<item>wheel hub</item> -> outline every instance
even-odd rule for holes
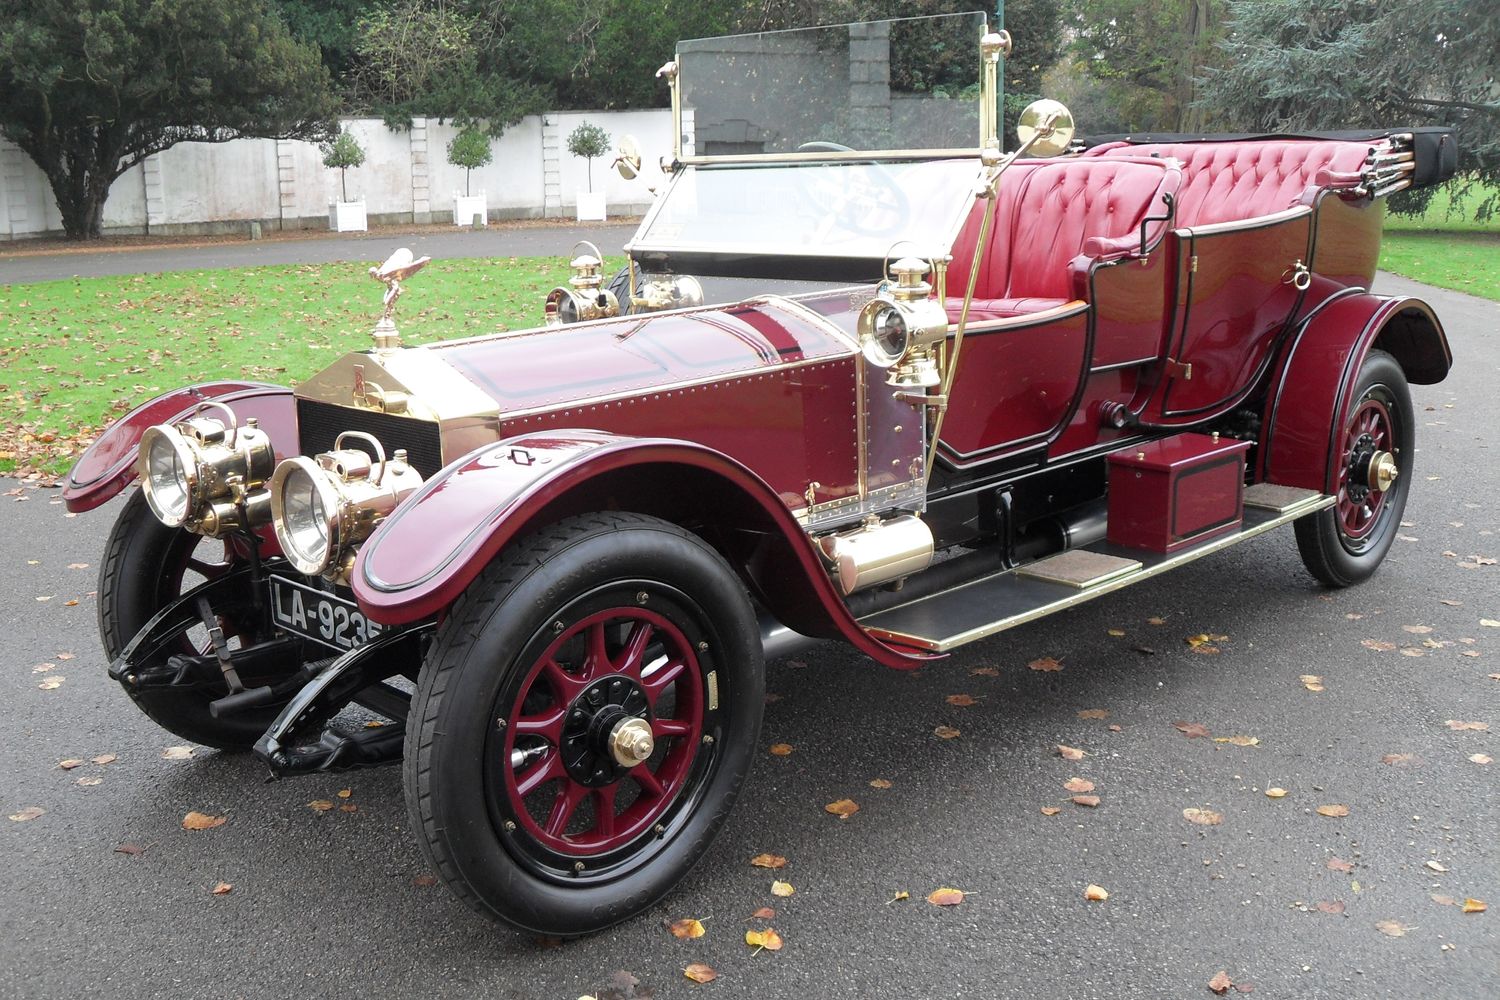
[[[630,717],[619,720],[611,729],[609,740],[610,753],[619,765],[626,768],[633,767],[650,757],[654,749],[654,739],[650,724],[644,718]]]
[[[1372,455],[1367,463],[1366,481],[1370,490],[1384,492],[1389,490],[1399,475],[1399,468],[1393,455],[1386,451],[1379,451]]]
[[[585,786],[600,787],[618,781],[625,773],[651,756],[655,743],[646,695],[638,683],[629,677],[617,674],[604,677],[586,687],[568,707],[559,748],[564,766],[572,779]]]

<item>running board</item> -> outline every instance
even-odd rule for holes
[[[861,618],[860,623],[875,638],[928,651],[944,652],[1091,600],[1211,554],[1333,505],[1336,497],[1276,486],[1260,504],[1259,486],[1246,489],[1243,525],[1239,530],[1169,554],[1122,548],[1103,541],[983,578]]]

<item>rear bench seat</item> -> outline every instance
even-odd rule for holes
[[[1176,166],[1163,160],[1119,156],[1106,158],[1018,161],[1001,176],[996,217],[983,255],[970,315],[971,321],[1001,319],[1044,311],[1077,299],[1080,285],[1074,278],[1095,260],[1121,256],[1139,245],[1141,221],[1147,216],[1163,214],[1162,194],[1176,192],[1181,176]],[[948,311],[956,323],[968,280],[985,203],[978,200],[956,242],[947,279]],[[1154,242],[1165,224],[1157,223],[1147,236]]]
[[[1107,162],[1117,157],[1175,159],[1183,164],[1183,180],[1178,192],[1175,228],[1201,226],[1246,220],[1271,215],[1303,203],[1310,189],[1316,189],[1319,171],[1354,172],[1361,170],[1371,143],[1357,141],[1276,139],[1253,141],[1218,141],[1136,144],[1119,141],[1096,146],[1083,153],[1083,159]]]

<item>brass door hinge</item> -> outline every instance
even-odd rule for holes
[[[1199,256],[1195,254],[1190,256],[1188,269],[1190,273],[1197,273],[1199,266]]]
[[[1168,376],[1175,379],[1180,379],[1184,381],[1191,380],[1193,368],[1192,364],[1180,362],[1174,359],[1168,358],[1166,362],[1166,368]]]

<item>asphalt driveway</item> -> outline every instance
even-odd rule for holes
[[[117,505],[69,518],[51,491],[0,481],[0,618],[8,641],[0,668],[0,997],[606,997],[617,972],[633,973],[635,996],[812,997],[1205,998],[1217,971],[1264,998],[1493,998],[1500,964],[1500,799],[1495,794],[1500,748],[1500,464],[1492,430],[1500,424],[1500,304],[1422,288],[1446,321],[1458,366],[1445,384],[1417,388],[1419,454],[1404,533],[1377,578],[1352,591],[1325,592],[1301,568],[1289,530],[1271,534],[1149,583],[970,647],[917,673],[893,673],[834,646],[770,664],[762,751],[742,801],[704,861],[663,905],[624,926],[570,943],[539,941],[482,922],[428,878],[412,841],[396,769],[268,783],[257,760],[198,749],[185,760],[162,756],[177,740],[142,717],[107,678],[93,618],[96,565]],[[742,938],[766,905],[786,947],[755,953]],[[687,916],[704,921],[705,937],[678,941],[663,924]],[[228,818],[221,827],[192,833],[180,825],[190,809]],[[941,909],[924,898],[940,886],[968,892],[961,905]],[[710,964],[720,978],[700,987],[682,976],[688,962]],[[1067,781],[1092,781],[1098,806],[1075,805]],[[749,865],[763,851],[789,859],[778,873]],[[861,810],[840,820],[823,806],[847,797]],[[1220,814],[1217,826],[1190,823],[1185,808]],[[1488,901],[1491,912],[1462,913],[1464,898]],[[795,895],[772,897],[773,876],[791,883]],[[1078,762],[1059,757],[1059,743],[1087,752]],[[1109,891],[1102,903],[1083,898],[1090,883]],[[1382,275],[1383,291],[1419,287]],[[1206,654],[1186,640],[1215,635]],[[1049,656],[1061,670],[1029,668]]]

